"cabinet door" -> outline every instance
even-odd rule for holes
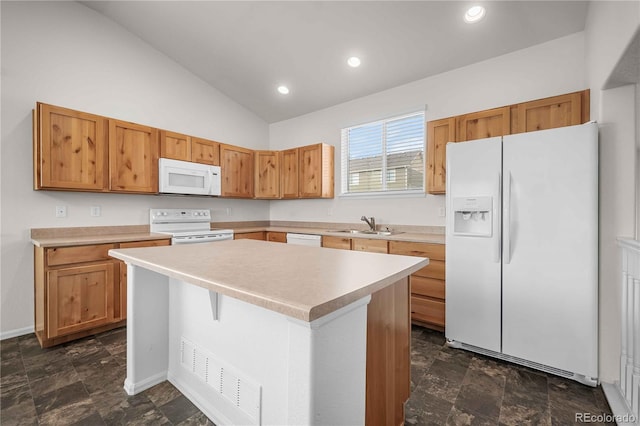
[[[340,237],[328,236],[322,236],[322,247],[349,250],[351,250],[351,238]]]
[[[50,338],[89,329],[112,322],[114,318],[114,262],[106,262],[82,266],[76,266],[48,271],[47,290],[48,303],[47,301],[48,337]]]
[[[517,105],[517,132],[526,132],[575,125],[588,121],[588,117],[584,122],[582,115],[582,96],[583,92],[578,92],[522,103]]]
[[[220,166],[220,143],[206,139],[191,137],[191,161],[198,163]]]
[[[39,103],[37,107],[34,134],[34,185],[36,189],[47,188],[101,191],[107,189],[107,118],[72,110]]]
[[[267,232],[267,239],[268,241],[285,243],[287,242],[286,233],[284,232]]]
[[[279,153],[275,151],[255,151],[255,198],[270,199],[276,199],[280,197],[280,168]]]
[[[159,149],[157,129],[146,126],[115,120],[109,120],[109,153],[110,175],[110,190],[116,192],[158,193],[158,159]]]
[[[333,198],[334,194],[334,167],[333,163],[334,147],[326,144],[321,143],[299,148],[298,190],[300,198]]]
[[[191,137],[189,136],[173,132],[162,130],[160,133],[160,157],[184,161],[191,161],[192,153]]]
[[[388,242],[385,240],[368,239],[356,238],[352,238],[352,250],[357,251],[362,251],[380,253],[388,253]]]
[[[248,149],[224,144],[220,144],[220,152],[222,183],[221,196],[226,197],[252,198],[254,193],[253,182],[254,184],[254,155],[253,151]]]
[[[127,266],[125,262],[117,261],[118,267],[119,278],[115,284],[114,291],[114,320],[117,321],[127,319]],[[170,245],[170,240],[166,239],[161,240],[139,241],[120,243],[119,248],[153,247],[158,246],[166,246]]]
[[[434,194],[441,194],[446,192],[446,144],[449,142],[455,142],[455,118],[446,118],[444,119],[431,121],[427,123],[427,192]]]
[[[281,152],[281,163],[280,182],[281,198],[287,199],[298,198],[298,156],[299,152],[297,148],[286,150]]]
[[[456,141],[460,142],[510,134],[511,123],[510,112],[510,106],[497,108],[463,115],[456,117],[457,125]]]

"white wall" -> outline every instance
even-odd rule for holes
[[[120,27],[77,2],[1,2],[2,107],[1,152],[1,298],[0,336],[5,337],[12,331],[25,331],[33,326],[33,256],[29,236],[30,228],[148,224],[148,208],[153,207],[205,207],[213,209],[214,220],[263,220],[269,218],[268,201],[231,200],[184,197],[32,191],[32,164],[31,111],[38,101],[167,129],[247,147],[265,149],[268,145],[268,127],[266,123]],[[67,219],[55,219],[54,212],[55,205],[67,205]],[[102,217],[89,217],[90,205],[101,205]],[[226,207],[232,207],[230,216],[223,215]]]
[[[556,40],[428,78],[292,119],[270,125],[270,149],[283,149],[321,141],[336,146],[336,194],[340,193],[340,129],[349,126],[426,108],[426,121],[581,90],[587,88],[584,66],[584,38],[582,32]],[[337,198],[330,200],[311,200],[270,203],[270,220],[302,220],[336,222],[357,222],[362,215],[375,216],[379,224],[406,224],[436,226],[445,226],[445,217],[438,217],[438,210],[444,207],[444,195],[428,195],[420,197],[391,199],[387,198],[369,199]]]
[[[618,377],[621,321],[620,314],[620,254],[615,242],[617,236],[633,237],[635,223],[634,212],[636,176],[634,168],[636,130],[637,125],[634,96],[635,85],[630,85],[604,91],[602,89],[640,25],[640,2],[597,1],[590,3],[585,30],[587,78],[591,89],[591,116],[601,125],[600,140],[600,301],[600,363],[600,379],[611,383]]]

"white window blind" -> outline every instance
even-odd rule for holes
[[[341,134],[342,172],[342,194],[373,193],[400,193],[408,191],[424,190],[425,155],[425,142],[424,111],[343,129]]]

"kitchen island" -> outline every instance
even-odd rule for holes
[[[409,395],[409,275],[429,263],[421,258],[298,246],[250,240],[235,240],[202,244],[111,250],[110,255],[126,262],[128,273],[127,342],[127,373],[125,391],[135,394],[165,380],[172,383],[217,424],[349,424],[402,424],[403,405]]]

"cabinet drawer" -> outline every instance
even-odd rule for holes
[[[170,245],[170,240],[166,239],[160,240],[136,241],[130,242],[126,242],[120,243],[119,248],[132,248],[147,247],[166,246]]]
[[[322,236],[322,247],[341,249],[347,250],[351,250],[351,238],[338,237],[328,236]]]
[[[418,296],[412,295],[411,300],[411,315],[412,319],[442,326],[445,326],[445,302],[433,300]]]
[[[357,238],[353,238],[352,241],[352,250],[357,251],[362,251],[380,253],[388,253],[388,242],[385,240],[365,239]]]
[[[445,279],[445,262],[443,261],[430,259],[430,263],[426,266],[415,272],[413,275],[423,277],[429,278],[433,278],[443,280]]]
[[[47,249],[46,255],[48,267],[49,266],[95,261],[111,259],[107,252],[111,249],[117,248],[115,244],[102,244],[100,245],[80,246],[53,248]]]
[[[445,281],[442,280],[412,275],[410,279],[411,285],[411,293],[417,295],[433,297],[434,298],[445,299]]]
[[[445,244],[424,243],[397,241],[389,241],[389,253],[412,256],[427,257],[430,259],[445,261]]]

